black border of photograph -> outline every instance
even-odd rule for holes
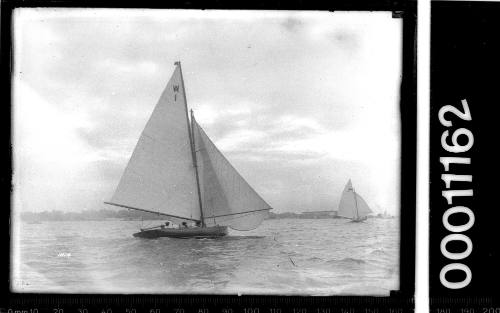
[[[498,242],[497,225],[500,216],[497,203],[498,185],[495,180],[499,177],[498,162],[498,125],[495,108],[500,102],[498,90],[500,67],[500,3],[462,2],[432,2],[431,7],[431,61],[430,144],[430,197],[429,282],[431,308],[475,309],[479,312],[500,312],[499,290],[500,272],[500,246]],[[466,279],[467,268],[470,280]]]
[[[366,11],[391,11],[394,18],[403,18],[403,27],[402,76],[400,100],[401,134],[401,178],[400,289],[392,291],[389,297],[353,296],[307,297],[293,296],[160,295],[110,295],[90,294],[86,295],[36,294],[18,294],[10,292],[10,266],[3,266],[0,275],[1,299],[0,308],[18,310],[28,310],[26,313],[38,313],[29,310],[35,308],[40,312],[47,312],[59,308],[69,311],[82,313],[93,312],[102,312],[109,313],[115,310],[128,313],[141,312],[159,313],[151,310],[158,309],[176,313],[196,312],[200,313],[215,312],[234,313],[238,312],[249,313],[281,313],[288,312],[299,313],[314,312],[318,313],[349,312],[353,310],[381,310],[389,308],[399,312],[409,312],[413,310],[413,301],[415,286],[415,230],[416,186],[416,14],[416,1],[354,1],[346,0],[329,3],[310,1],[248,1],[235,3],[228,1],[212,1],[207,3],[188,1],[169,2],[167,7],[151,0],[142,2],[62,0],[63,1],[4,1],[2,7],[2,74],[4,90],[2,96],[5,103],[11,103],[11,70],[12,62],[11,47],[12,10],[18,7],[84,7],[107,8],[162,8],[213,9],[289,10]],[[1,180],[3,187],[5,204],[10,201],[12,162],[10,106],[2,106],[5,130],[2,134],[5,144],[10,146],[5,154]],[[2,230],[2,250],[8,252],[10,245],[10,211],[5,207],[1,212]],[[9,262],[6,252],[3,259]],[[210,311],[198,311],[206,308]]]

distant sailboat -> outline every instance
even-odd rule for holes
[[[219,237],[227,234],[227,227],[238,230],[250,230],[256,228],[268,214],[271,208],[253,189],[220,152],[196,121],[191,109],[191,120],[189,120],[184,86],[180,62],[175,62],[176,68],[142,133],[112,198],[107,204],[134,210],[159,214],[167,217],[170,222],[178,223],[179,227],[173,227],[169,224],[143,229],[133,236],[146,238],[169,237]]]
[[[337,215],[343,217],[351,219],[351,221],[355,222],[359,222],[363,221],[367,219],[367,215],[372,212],[368,205],[360,195],[356,193],[352,185],[351,180],[349,180],[345,187],[340,201]]]
[[[387,211],[385,210],[382,216],[382,218],[387,219],[392,219],[395,217],[387,213]]]

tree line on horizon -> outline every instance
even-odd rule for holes
[[[154,220],[162,220],[166,217],[156,214],[123,209],[120,210],[104,209],[98,210],[85,210],[78,212],[65,212],[58,210],[35,212],[21,212],[21,219],[28,222],[35,221],[75,221],[116,219],[125,220],[139,220],[143,219]]]
[[[21,212],[21,219],[26,222],[47,221],[92,221],[113,219],[124,220],[166,220],[165,216],[157,214],[124,209],[117,210],[109,209],[101,209],[97,210],[85,210],[78,212],[65,212],[58,210],[35,212]],[[293,218],[335,218],[336,216],[335,211],[319,211],[317,212],[307,212],[299,213],[289,212],[277,213],[269,212],[268,219]]]

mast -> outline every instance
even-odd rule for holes
[[[204,219],[207,226],[216,225],[227,226],[237,230],[248,230],[253,229],[258,226],[265,217],[270,207],[255,191],[245,180],[218,149],[197,122],[193,114],[191,118],[193,130],[193,136],[195,144],[196,158],[199,168],[198,172],[202,190],[207,192],[206,198],[202,193]]]
[[[186,111],[186,120],[188,128],[189,137],[192,156],[193,165],[195,169],[195,173],[197,189],[199,207],[200,211],[200,218],[202,227],[205,227],[205,223],[203,215],[201,196],[200,188],[198,171],[194,143],[194,136],[193,132],[192,123],[190,124],[188,115],[187,110],[188,112],[187,105],[187,101],[182,71],[181,65],[180,61],[173,63],[179,67],[182,86],[182,91],[186,108],[185,113]],[[193,112],[191,109],[191,123],[193,120]]]
[[[193,161],[195,169],[195,173],[197,185],[198,198],[199,202],[200,212],[200,218],[202,223],[202,227],[205,227],[205,223],[204,219],[202,206],[201,195],[199,180],[197,161],[194,138],[195,138],[194,133],[194,118],[193,111],[192,109],[190,110],[191,116],[191,129],[192,139],[191,146],[193,154]]]
[[[356,193],[353,186],[352,190],[353,188],[353,194],[355,202],[356,212],[356,219],[359,219],[359,214],[358,209],[356,195]]]

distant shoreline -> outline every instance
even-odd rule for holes
[[[130,210],[120,210],[103,209],[99,210],[85,210],[81,212],[44,211],[40,212],[25,212],[21,213],[21,219],[22,221],[35,224],[44,221],[108,221],[112,220],[123,221],[160,220],[166,220],[167,218],[161,215],[150,213],[146,213]],[[296,213],[292,212],[276,213],[270,212],[267,219],[334,219],[343,218],[337,216],[335,211],[315,211],[313,212],[308,212]],[[394,218],[394,216],[385,216],[381,214],[373,215],[368,218]]]

